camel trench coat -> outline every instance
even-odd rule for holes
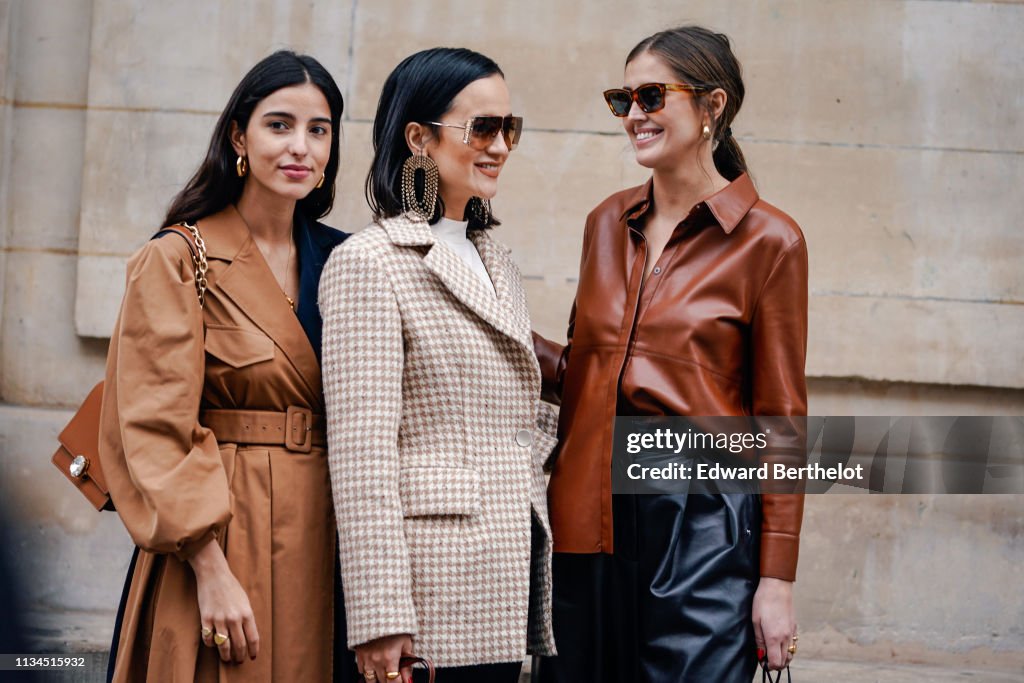
[[[370,224],[333,253],[321,278],[320,301],[324,324],[324,373],[331,472],[339,530],[341,567],[350,648],[387,635],[412,633],[414,651],[443,667],[521,661],[526,653],[554,654],[551,626],[550,532],[542,464],[554,446],[555,412],[539,401],[541,377],[532,342],[528,310],[519,272],[507,249],[484,230],[470,235],[492,280],[496,294],[444,242],[436,241],[429,225],[411,213]]]
[[[209,271],[205,307],[199,308],[189,244],[172,233],[146,243],[129,261],[125,296],[109,349],[101,428],[101,460],[116,508],[138,548],[117,638],[115,681],[317,681],[331,678],[335,533],[324,439],[296,437],[293,446],[259,444],[262,437],[217,438],[212,410],[235,433],[250,423],[239,411],[323,415],[318,349],[320,324],[315,299],[319,273],[329,253],[345,234],[297,217],[296,240],[300,266],[299,313],[293,312],[240,216],[232,206],[197,223],[208,250]],[[259,657],[240,664],[221,664],[216,649],[202,646],[194,572],[186,560],[213,537],[222,545],[229,565],[250,600],[261,641]]]

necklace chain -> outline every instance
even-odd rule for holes
[[[294,235],[289,240],[289,252],[286,267],[285,281],[287,282],[287,280],[290,275],[290,269],[294,247]],[[290,307],[294,312],[296,307],[294,299],[288,295],[286,290],[282,287],[282,292]]]
[[[294,231],[289,236],[289,250],[286,264],[285,279],[286,284],[290,273],[290,269],[294,247]],[[280,290],[294,313],[295,310],[295,300],[289,296],[284,286],[278,282]],[[238,213],[246,227],[249,228],[248,223],[239,211]],[[269,257],[264,253],[264,260],[269,268]],[[271,271],[276,281],[276,274],[274,274],[271,267]],[[259,244],[257,241],[257,246],[259,249]],[[252,232],[250,228],[250,236]]]

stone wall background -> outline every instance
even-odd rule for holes
[[[609,116],[599,91],[621,81],[622,59],[637,40],[660,28],[691,21],[729,33],[744,68],[748,95],[734,128],[763,196],[795,217],[806,233],[811,257],[811,334],[808,365],[812,414],[1024,414],[1024,233],[1019,229],[1024,181],[1024,3],[926,0],[835,0],[720,2],[573,3],[563,0],[481,3],[453,0],[409,4],[385,0],[181,0],[0,0],[0,485],[14,514],[14,559],[28,578],[25,593],[36,617],[36,636],[67,648],[105,648],[131,545],[115,514],[95,514],[47,463],[57,431],[102,372],[106,343],[122,290],[124,261],[157,227],[168,202],[195,168],[229,92],[248,67],[273,49],[288,47],[317,56],[336,77],[347,99],[338,201],[327,222],[351,232],[369,219],[361,188],[370,157],[369,131],[383,78],[407,54],[434,45],[463,45],[492,55],[506,71],[515,110],[526,116],[527,132],[507,167],[495,208],[526,279],[536,329],[560,339],[574,289],[583,218],[605,195],[645,179],[616,120]],[[831,496],[809,499],[797,594],[803,656],[946,664],[1024,672],[1023,497]]]

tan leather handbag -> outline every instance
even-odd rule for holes
[[[90,392],[75,414],[59,435],[60,446],[50,459],[54,465],[89,501],[98,510],[114,510],[99,458],[99,443],[100,413],[102,402],[103,382],[99,382]],[[187,233],[172,226],[160,231],[157,236],[167,232],[173,232],[183,237],[189,245],[195,270],[196,288],[200,306],[203,306],[207,283],[206,276],[207,268],[206,247],[196,225],[181,223]]]

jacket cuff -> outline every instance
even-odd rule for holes
[[[404,615],[400,614],[398,610],[394,611],[388,610],[389,614],[382,614],[380,609],[375,610],[372,616],[357,610],[351,610],[346,607],[346,618],[349,628],[347,635],[347,647],[351,650],[383,637],[405,634],[415,637],[418,631],[418,625],[415,617],[411,612]]]
[[[208,543],[218,538],[218,529],[211,529],[199,539],[179,544],[179,548],[174,554],[177,558],[183,562],[187,562],[200,550]]]
[[[760,576],[776,578],[791,582],[795,581],[799,547],[799,536],[770,531],[761,533],[760,562]]]

